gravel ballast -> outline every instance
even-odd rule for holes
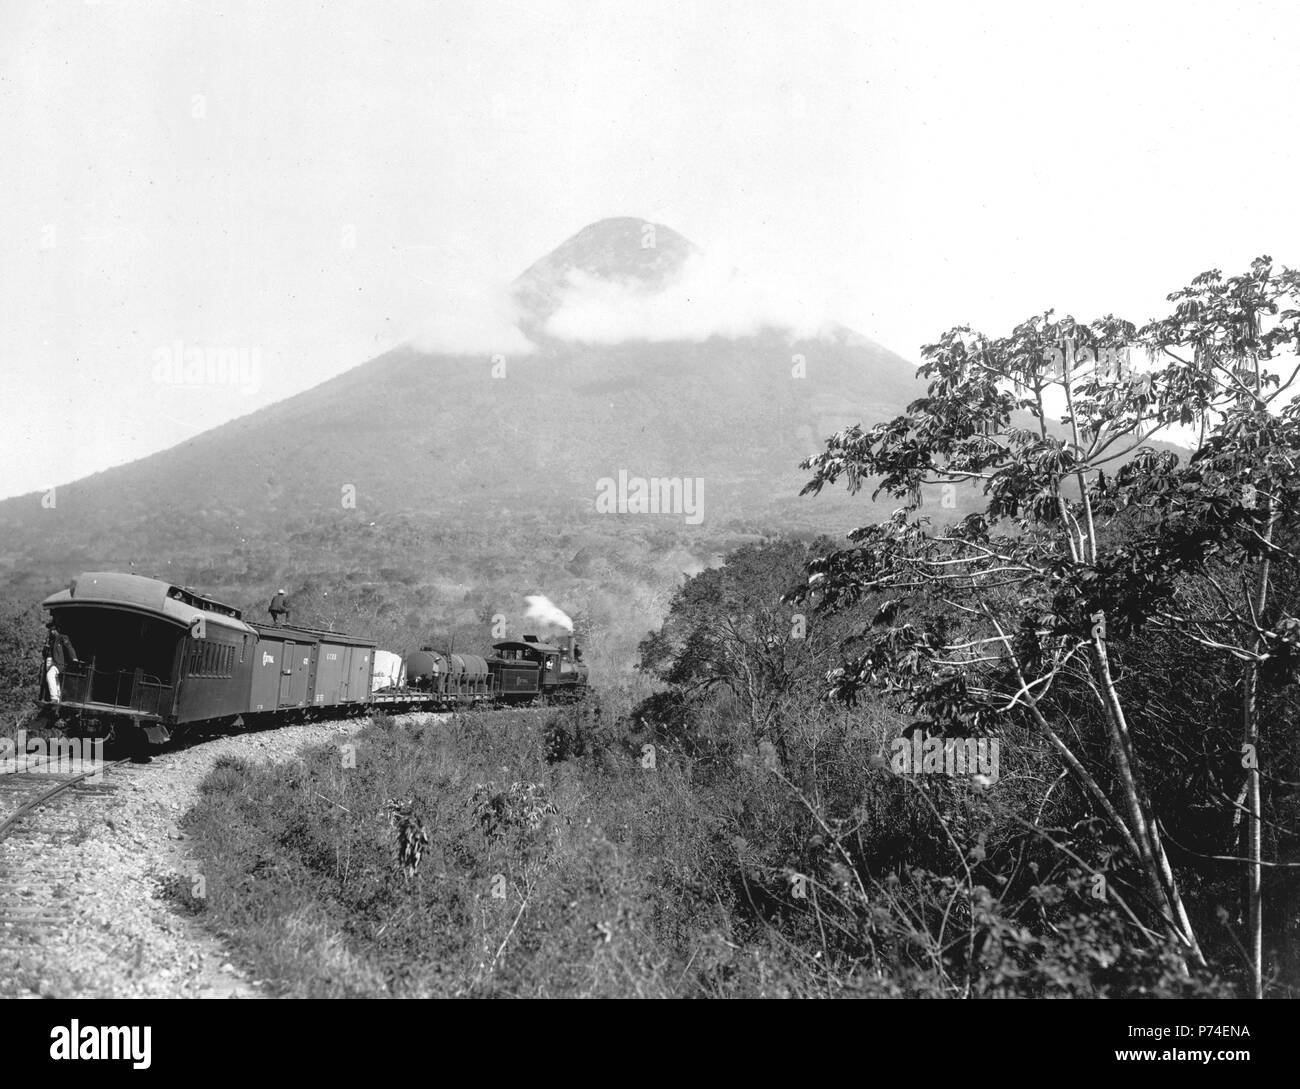
[[[220,942],[178,909],[165,891],[181,882],[190,887],[195,869],[178,822],[197,801],[199,785],[220,756],[229,755],[252,761],[283,762],[293,758],[306,745],[340,741],[364,728],[370,720],[363,718],[231,735],[159,756],[149,765],[124,765],[106,772],[104,782],[115,789],[77,795],[30,819],[29,825],[0,845],[0,869],[10,893],[32,916],[54,920],[0,953],[0,997],[199,997],[252,998],[264,995],[261,982],[232,965]]]

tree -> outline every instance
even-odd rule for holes
[[[784,766],[789,766],[789,724],[782,712],[788,696],[818,669],[828,643],[826,630],[811,630],[805,615],[781,603],[783,595],[798,582],[814,548],[792,539],[742,547],[729,555],[724,566],[702,572],[686,581],[674,598],[662,628],[641,643],[641,667],[672,686],[688,701],[721,689],[730,693],[742,708],[754,744],[772,743]]]
[[[21,719],[33,706],[40,688],[41,652],[45,639],[44,618],[39,608],[32,606],[21,608],[0,600],[0,715],[9,720],[5,727]]]
[[[814,472],[805,493],[842,481],[854,492],[874,477],[876,490],[905,501],[889,520],[854,531],[851,546],[814,561],[799,599],[832,614],[872,603],[874,619],[854,637],[830,694],[851,703],[870,687],[898,697],[939,730],[994,730],[1012,718],[1032,725],[1056,750],[1134,866],[1153,941],[1163,931],[1197,961],[1204,960],[1143,774],[1130,710],[1115,673],[1113,645],[1154,625],[1246,663],[1240,698],[1244,745],[1258,744],[1257,686],[1265,670],[1274,680],[1293,677],[1296,620],[1269,612],[1272,569],[1295,558],[1277,543],[1278,527],[1294,522],[1299,495],[1293,461],[1300,437],[1297,403],[1279,400],[1296,379],[1273,371],[1300,344],[1300,276],[1261,257],[1245,275],[1226,280],[1215,270],[1170,297],[1175,313],[1141,328],[1111,315],[1087,325],[1046,312],[996,339],[959,326],[922,351],[929,392],[891,422],[839,432],[804,467]],[[971,483],[983,487],[984,509],[953,526],[934,527],[921,512],[922,489]],[[1246,765],[1253,974],[1259,994],[1259,772]],[[1106,735],[1105,769],[1096,766],[1068,710],[1086,701]],[[1232,566],[1244,580],[1238,593],[1191,596],[1186,588]],[[1190,458],[1152,443],[1191,436]]]
[[[1295,679],[1300,622],[1286,614],[1270,618],[1273,563],[1292,561],[1292,555],[1275,544],[1280,526],[1294,518],[1300,433],[1296,398],[1275,413],[1274,407],[1297,376],[1294,368],[1286,382],[1268,367],[1296,349],[1300,276],[1286,269],[1275,276],[1269,258],[1259,258],[1247,274],[1225,280],[1217,270],[1198,277],[1191,286],[1169,297],[1178,304],[1172,317],[1148,325],[1144,339],[1153,356],[1197,374],[1210,374],[1222,397],[1231,397],[1211,435],[1205,436],[1206,413],[1201,415],[1202,438],[1186,468],[1170,475],[1168,488],[1157,488],[1130,468],[1115,493],[1121,504],[1142,504],[1161,518],[1156,535],[1168,545],[1181,526],[1213,527],[1205,535],[1213,553],[1213,571],[1201,570],[1218,597],[1212,616],[1181,616],[1165,611],[1153,619],[1158,624],[1179,626],[1192,639],[1244,662],[1241,683],[1242,762],[1246,777],[1239,803],[1246,801],[1246,819],[1242,825],[1243,852],[1247,860],[1247,924],[1254,994],[1262,997],[1261,826],[1259,688],[1263,669],[1276,680]],[[1213,576],[1235,570],[1239,575],[1235,592],[1228,588]]]

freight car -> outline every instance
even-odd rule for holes
[[[491,701],[494,695],[491,686],[491,679],[485,659],[478,656],[439,652],[429,645],[405,657],[404,662],[408,689],[426,693],[437,702],[473,704]]]
[[[394,669],[392,653],[377,650],[375,640],[297,625],[249,623],[236,609],[167,582],[132,574],[96,572],[81,575],[43,602],[60,632],[68,636],[77,657],[60,672],[60,700],[43,693],[38,706],[70,734],[111,737],[131,747],[164,745],[178,729],[268,724],[360,713],[370,709],[440,709],[573,696],[586,688],[587,674],[571,638],[564,648],[539,643],[535,637],[497,645],[494,659],[421,650]],[[374,679],[377,660],[388,679],[381,690]],[[531,679],[521,683],[516,675],[531,668]],[[513,680],[510,692],[501,686],[508,673]]]

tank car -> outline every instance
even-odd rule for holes
[[[440,652],[429,645],[409,654],[403,664],[406,674],[407,686],[435,697],[438,702],[449,704],[464,704],[486,702],[493,698],[492,680],[487,661],[480,656]]]

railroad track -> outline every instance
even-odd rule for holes
[[[140,948],[140,916],[132,912],[121,929],[116,924],[117,895],[128,896],[112,876],[125,877],[133,891],[139,891],[139,874],[121,865],[124,852],[148,852],[149,846],[124,822],[124,814],[136,811],[136,791],[148,796],[155,792],[144,780],[153,775],[167,775],[170,751],[145,764],[120,759],[101,764],[97,783],[93,772],[63,773],[46,763],[21,772],[0,773],[0,999],[62,993],[103,993],[124,972],[129,979],[152,954]],[[232,980],[210,970],[203,993],[222,993]],[[178,748],[201,747],[207,739],[194,738]],[[526,715],[536,709],[518,708]]]
[[[18,974],[4,969],[16,968],[25,952],[53,947],[55,943],[70,940],[71,918],[69,893],[79,869],[78,845],[85,840],[95,820],[93,805],[115,794],[125,777],[148,773],[152,765],[131,765],[130,760],[118,760],[75,774],[42,768],[0,775],[0,993],[6,989],[3,981]]]

